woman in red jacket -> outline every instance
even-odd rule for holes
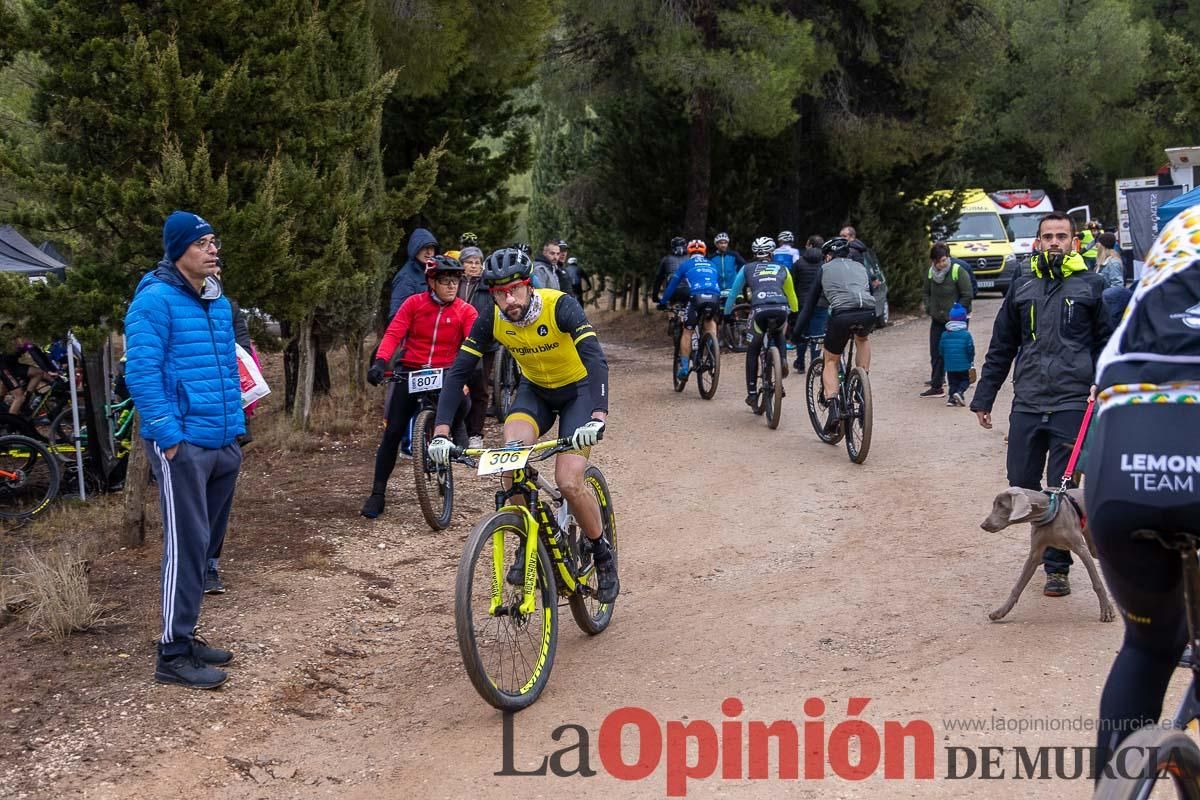
[[[474,307],[456,296],[464,269],[459,262],[444,255],[426,261],[425,277],[429,291],[413,295],[400,305],[377,350],[374,363],[368,372],[368,381],[373,385],[380,385],[397,350],[399,366],[405,370],[450,367],[463,341],[467,336],[478,315]],[[374,518],[384,511],[386,486],[396,461],[401,442],[417,406],[416,398],[409,394],[407,385],[403,381],[395,383],[388,411],[386,428],[377,452],[372,491],[361,511],[362,516]],[[466,413],[470,402],[465,397],[456,418],[456,424]]]

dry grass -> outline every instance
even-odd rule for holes
[[[30,628],[57,641],[64,639],[75,631],[86,631],[96,626],[105,618],[105,609],[91,597],[88,580],[89,562],[81,557],[77,549],[67,546],[57,546],[40,553],[30,550],[23,556],[17,575],[17,581],[29,605],[27,623]]]

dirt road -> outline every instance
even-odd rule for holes
[[[1005,623],[986,620],[1010,589],[1028,547],[1027,526],[989,535],[978,526],[1003,486],[1007,391],[997,405],[997,429],[984,432],[970,412],[917,396],[928,373],[926,322],[910,320],[874,336],[875,433],[868,463],[860,467],[816,439],[804,414],[802,380],[791,376],[780,429],[771,431],[743,405],[742,355],[726,355],[721,388],[713,402],[670,390],[669,354],[661,340],[608,346],[614,395],[610,434],[595,453],[616,497],[624,590],[610,631],[587,639],[565,614],[552,679],[540,702],[514,719],[513,770],[534,770],[546,755],[579,743],[580,728],[554,730],[570,723],[586,730],[591,778],[496,776],[504,767],[502,717],[479,699],[464,675],[453,634],[453,574],[469,524],[486,510],[490,488],[460,474],[459,487],[473,487],[451,532],[432,535],[399,500],[373,524],[355,516],[373,455],[371,437],[338,443],[337,466],[300,480],[281,463],[253,465],[260,484],[295,511],[268,530],[240,531],[226,560],[230,594],[205,601],[205,620],[211,635],[239,652],[231,683],[214,694],[151,685],[148,645],[117,643],[84,637],[65,660],[76,671],[95,643],[104,699],[46,700],[39,714],[71,721],[30,737],[0,774],[14,793],[45,796],[267,798],[663,797],[682,757],[694,764],[712,756],[715,774],[683,783],[688,797],[1089,797],[1089,782],[1052,777],[1076,769],[1075,746],[1090,746],[1099,690],[1121,635],[1121,623],[1103,624],[1082,567],[1072,572],[1074,594],[1062,600],[1042,597],[1040,572]],[[731,734],[754,721],[792,721],[808,746],[828,746],[823,778],[814,777],[801,755],[801,781],[782,780],[773,744],[767,779],[722,778],[722,761],[699,746],[652,753],[659,736],[682,741],[676,722],[710,722],[731,756],[739,751]],[[837,726],[852,712],[879,732],[886,722],[928,722],[930,739],[884,759],[906,777],[886,780],[883,762],[860,782],[839,777],[830,762],[847,748]],[[618,781],[600,754],[601,727],[608,714],[631,705],[654,715],[640,754],[652,768],[640,781]],[[1049,747],[1046,779],[1021,778],[1017,745],[1028,748]],[[978,351],[984,353],[998,300],[983,299],[972,322]],[[265,552],[305,548],[298,562],[238,555],[241,541],[257,542]],[[934,779],[916,779],[914,750],[932,754]],[[623,760],[638,762],[638,728],[625,728]],[[140,558],[153,611],[155,553]],[[8,697],[0,721],[23,720],[20,697]],[[1008,729],[965,731],[953,726],[997,723]],[[577,769],[579,749],[562,756],[560,768]],[[738,698],[744,710],[722,713],[725,698]],[[848,763],[872,754],[854,741]],[[824,734],[810,737],[803,723],[822,722]],[[136,632],[145,638],[154,626],[147,615]],[[394,476],[397,499],[412,491]],[[869,698],[866,709],[848,707],[851,698]]]

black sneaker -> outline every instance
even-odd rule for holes
[[[211,666],[223,666],[233,660],[233,652],[209,645],[203,638],[193,633],[192,648],[192,654],[201,661]]]
[[[966,407],[965,398],[961,392],[956,392],[951,395],[951,399],[952,399],[955,405],[962,407]]]
[[[608,558],[602,561],[598,560],[595,562],[597,583],[596,584],[596,597],[599,602],[607,604],[614,602],[618,597],[620,588],[615,559],[610,554]]]
[[[757,410],[758,401],[758,397],[757,392],[749,392],[745,399],[745,403],[751,408]]]
[[[925,398],[939,398],[947,396],[943,387],[935,387],[931,386],[931,387],[920,393],[919,396]]]
[[[360,513],[364,517],[371,519],[377,518],[383,512],[385,505],[385,496],[381,493],[372,493],[365,502]]]
[[[158,683],[181,685],[189,688],[206,689],[215,689],[226,681],[227,673],[205,663],[193,653],[186,653],[168,658],[160,654],[157,660],[154,678]]]
[[[1044,587],[1043,594],[1049,597],[1060,597],[1069,595],[1071,592],[1068,575],[1067,573],[1049,573]]]
[[[209,595],[226,593],[226,588],[220,578],[219,571],[215,568],[210,567],[206,570],[204,582],[204,593]]]

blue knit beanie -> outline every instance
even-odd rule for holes
[[[169,261],[174,262],[178,260],[192,243],[205,236],[213,233],[213,229],[207,221],[194,213],[177,210],[171,213],[166,220],[163,227],[163,242],[165,255]]]
[[[967,321],[967,311],[961,304],[955,303],[951,308],[949,312],[949,321]]]

